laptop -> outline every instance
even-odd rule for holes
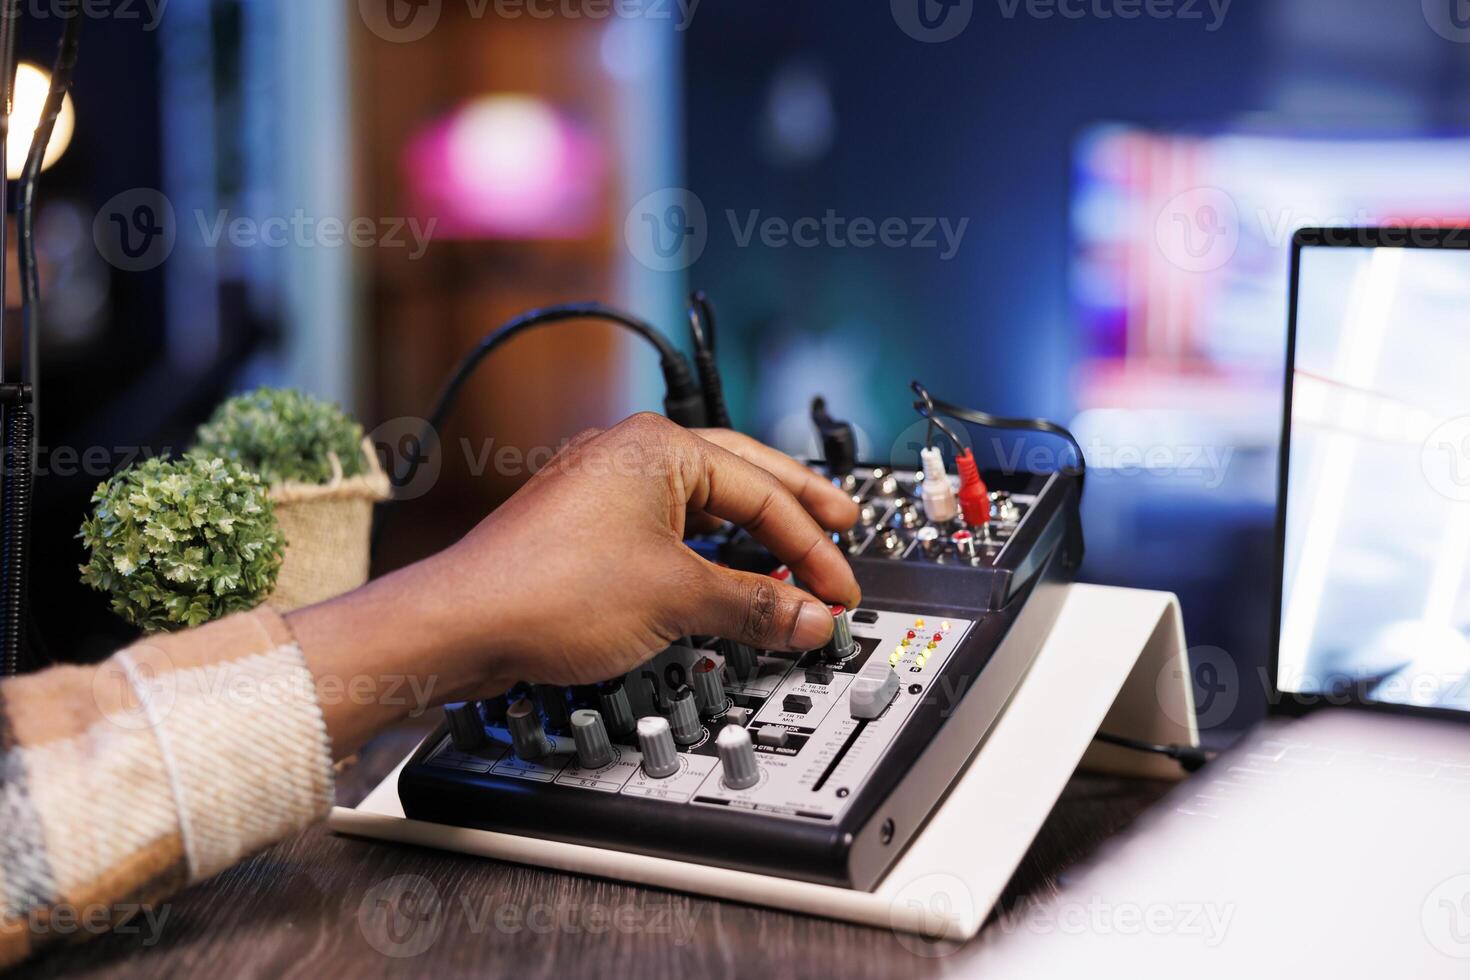
[[[1085,865],[1068,872],[1056,897],[1015,910],[988,929],[980,959],[992,976],[1241,977],[1267,970],[1270,976],[1470,977],[1470,229],[1302,229],[1293,237],[1285,409],[1280,461],[1274,645],[1263,689],[1241,693],[1269,698],[1269,720],[1182,785]]]

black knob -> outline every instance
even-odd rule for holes
[[[509,705],[509,701],[506,695],[502,694],[491,698],[485,699],[480,702],[480,710],[486,724],[492,726],[503,726]]]
[[[550,754],[554,748],[546,736],[535,705],[531,699],[524,698],[509,707],[507,714],[507,724],[512,740],[513,750],[516,756],[525,761],[533,761]]]
[[[625,737],[632,732],[636,723],[627,693],[621,680],[616,680],[605,683],[599,693],[599,705],[608,731],[614,737]]]
[[[483,745],[486,740],[484,724],[477,702],[472,701],[445,705],[444,710],[452,741],[456,750],[463,752],[473,751]]]
[[[566,698],[566,689],[560,686],[542,684],[535,687],[544,709],[548,726],[557,729],[566,729],[570,722],[570,711]]]
[[[758,666],[758,656],[755,650],[745,644],[730,640],[721,640],[721,648],[727,664],[735,678],[742,681],[749,679],[755,672]]]

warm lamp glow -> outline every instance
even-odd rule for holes
[[[577,123],[549,103],[531,96],[499,94],[479,97],[422,129],[410,143],[405,157],[412,194],[420,210],[439,221],[435,235],[452,238],[571,238],[589,233],[599,218],[605,169],[600,144]]]
[[[17,65],[10,135],[6,144],[8,178],[14,180],[21,176],[34,134],[40,120],[50,84],[50,74],[32,64],[22,63]],[[48,168],[65,152],[73,135],[75,119],[71,96],[66,95],[42,163],[42,171]]]

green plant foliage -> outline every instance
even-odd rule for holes
[[[196,433],[196,449],[208,455],[234,460],[260,475],[270,487],[287,481],[314,484],[328,483],[334,475],[329,455],[335,453],[345,477],[363,473],[362,427],[336,406],[291,389],[261,388],[225,401]]]
[[[94,514],[83,523],[79,536],[91,552],[81,570],[83,583],[112,596],[112,609],[129,622],[150,632],[190,627],[257,606],[274,588],[283,555],[283,536],[261,478],[234,462],[193,453],[176,460],[154,458],[115,474],[93,492]]]

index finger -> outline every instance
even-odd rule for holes
[[[844,531],[856,524],[859,514],[859,508],[850,495],[788,455],[749,436],[726,429],[695,430],[697,435],[768,471],[784,484],[821,525],[831,531]]]
[[[694,472],[687,488],[688,505],[740,525],[791,569],[807,588],[826,601],[858,606],[861,594],[850,565],[828,535],[779,478],[764,469],[705,439],[694,440]]]

